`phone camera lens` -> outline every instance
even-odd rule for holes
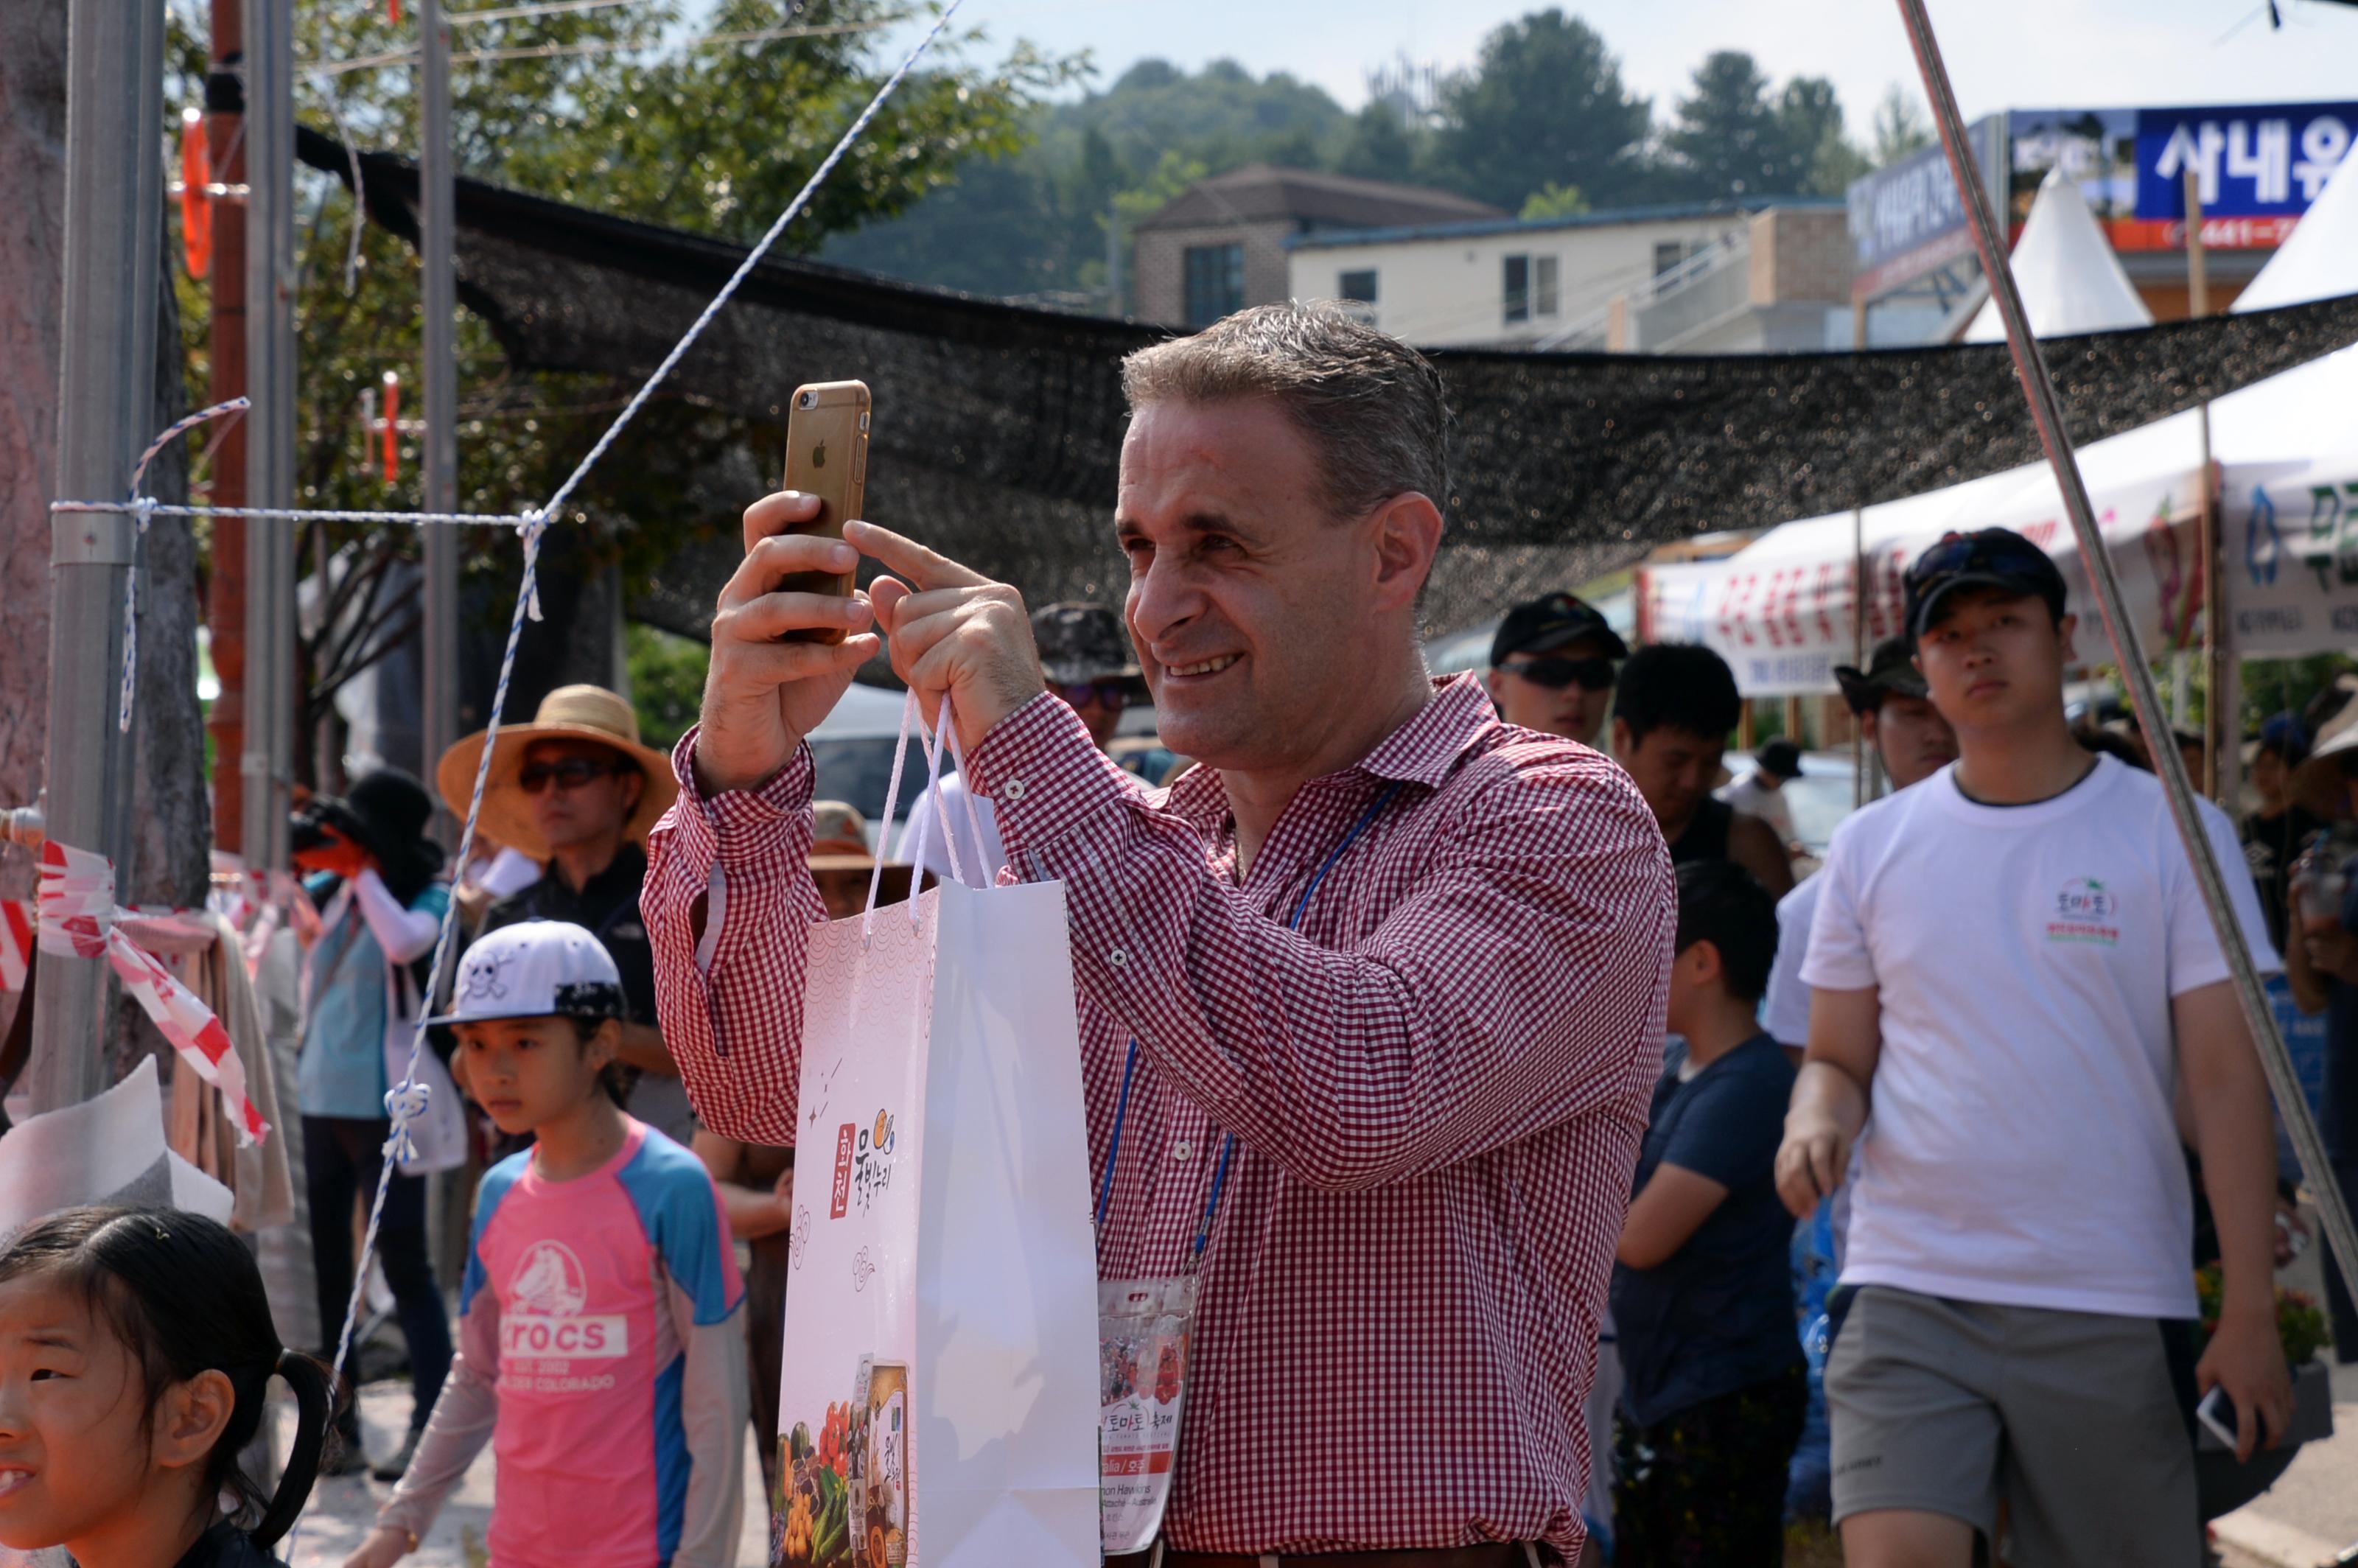
[[[817,401],[817,395],[814,392],[806,391],[799,395],[798,406],[806,409],[816,407]]]

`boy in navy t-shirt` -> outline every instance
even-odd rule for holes
[[[1610,1290],[1626,1379],[1617,1442],[1617,1562],[1626,1565],[1777,1563],[1782,1561],[1782,1509],[1788,1465],[1807,1405],[1787,1259],[1792,1222],[1775,1189],[1772,1171],[1795,1069],[1754,1016],[1774,959],[1778,933],[1773,899],[1748,872],[1728,861],[1703,861],[1680,868],[1676,947],[1669,989],[1668,1029],[1684,1042],[1671,1050],[1654,1096]]]

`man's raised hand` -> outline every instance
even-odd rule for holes
[[[698,785],[707,795],[758,785],[787,763],[806,735],[833,709],[859,665],[880,652],[880,639],[867,630],[874,618],[867,598],[778,591],[777,585],[792,573],[848,573],[858,557],[850,544],[812,535],[785,532],[816,517],[821,503],[814,496],[786,491],[767,496],[744,513],[745,557],[720,593],[710,633],[711,654],[694,760]],[[840,643],[778,641],[787,632],[828,628],[849,633]]]
[[[889,636],[892,668],[918,695],[929,722],[937,722],[940,700],[948,697],[963,745],[971,750],[1002,719],[1045,690],[1028,615],[1016,589],[994,582],[907,538],[864,521],[847,524],[846,538],[896,575],[876,578],[870,589],[879,624]]]

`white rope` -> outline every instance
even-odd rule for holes
[[[712,320],[878,114],[882,106],[946,26],[964,0],[950,0],[941,15],[882,87],[801,189],[589,453],[554,495],[546,509],[553,514],[559,511],[573,491],[709,325]]]
[[[521,528],[529,519],[529,514],[465,514],[305,508],[242,507],[212,505],[145,503],[156,516],[241,518],[252,520],[308,521],[398,524],[442,524]],[[143,509],[142,500],[110,502],[60,501],[50,503],[52,514],[110,513],[135,513]]]

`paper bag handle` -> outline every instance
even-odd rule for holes
[[[928,831],[938,821],[953,879],[966,882],[954,834],[943,816],[938,787],[942,759],[946,752],[954,760],[962,779],[967,776],[967,765],[946,694],[940,708],[938,730],[927,730],[919,713],[917,696],[913,688],[907,694],[899,728],[880,833],[888,836],[892,831],[912,721],[915,720],[928,764],[927,781],[919,804],[911,814],[916,831],[908,858],[912,865],[911,915],[913,924],[920,918],[916,904],[917,879],[921,877]],[[879,856],[871,871],[871,881],[862,917],[863,942],[869,936],[880,896],[883,860]],[[978,855],[981,855],[984,838],[971,788],[961,790],[969,830]],[[978,867],[979,876],[988,878],[990,868]]]

